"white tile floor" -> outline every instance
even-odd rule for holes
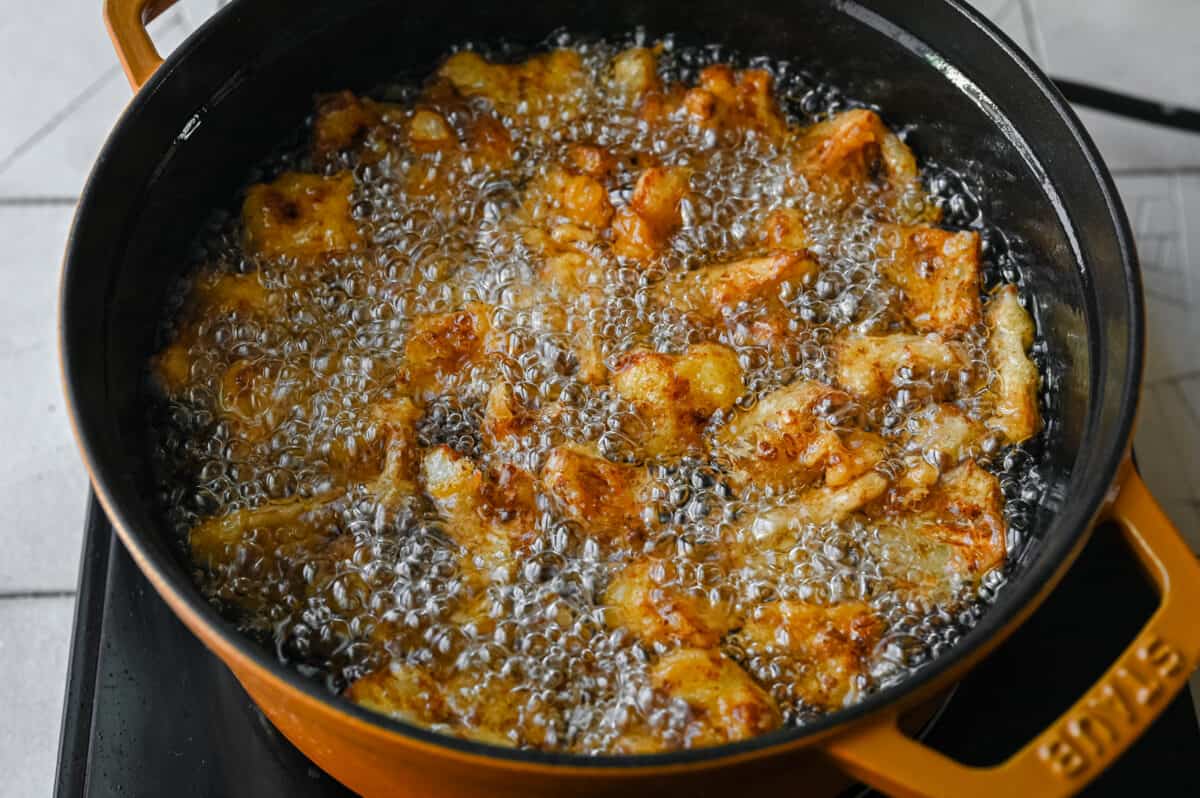
[[[74,203],[97,151],[129,96],[101,25],[98,0],[43,0],[8,7],[0,21],[0,119],[0,234],[10,254],[0,264],[0,372],[0,436],[5,452],[0,462],[0,702],[5,718],[0,730],[0,797],[46,795],[52,783],[86,485],[63,414],[53,342],[58,265]],[[1135,225],[1145,270],[1151,331],[1146,404],[1136,442],[1146,477],[1175,520],[1200,551],[1200,312],[1200,188],[1200,136],[1168,132],[1082,110],[1081,115],[1113,169]],[[1094,0],[1086,5],[1047,0],[981,0],[977,5],[1051,73],[1200,107],[1200,52],[1193,45],[1200,22],[1200,5],[1186,0]],[[152,24],[155,37],[166,50],[186,36],[222,0],[187,0]]]

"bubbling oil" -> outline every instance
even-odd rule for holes
[[[958,643],[1004,585],[1002,570],[936,604],[906,595],[889,578],[889,549],[863,519],[802,528],[785,548],[765,549],[741,567],[726,567],[714,553],[750,533],[738,520],[781,506],[795,496],[766,488],[732,489],[719,462],[696,457],[650,464],[651,487],[643,518],[649,531],[639,551],[611,551],[537,493],[531,543],[522,558],[489,568],[485,589],[470,583],[477,556],[455,544],[433,507],[419,495],[385,504],[364,483],[341,479],[338,462],[386,434],[367,409],[392,397],[413,318],[487,302],[493,328],[504,332],[494,366],[449,374],[417,426],[420,446],[446,445],[486,466],[503,462],[537,473],[555,446],[593,442],[611,461],[636,462],[635,411],[610,387],[583,383],[565,326],[552,313],[585,313],[609,366],[637,346],[673,353],[713,336],[686,308],[656,302],[656,290],[695,283],[700,265],[731,261],[757,248],[756,227],[766,212],[787,207],[803,210],[811,249],[822,265],[818,279],[780,294],[789,316],[786,343],[766,348],[749,331],[764,309],[749,302],[718,335],[734,351],[746,377],[741,409],[798,378],[833,382],[830,343],[840,331],[881,332],[898,328],[895,288],[880,276],[882,196],[865,188],[847,210],[797,185],[790,155],[753,130],[717,131],[678,120],[649,127],[599,79],[620,49],[644,38],[636,33],[623,41],[593,41],[557,34],[546,44],[577,50],[591,79],[562,108],[499,117],[514,140],[515,166],[499,175],[467,159],[448,165],[451,199],[411,193],[407,177],[419,159],[396,151],[371,164],[345,156],[322,168],[354,170],[353,216],[366,245],[313,268],[246,254],[235,217],[219,218],[197,247],[197,272],[251,274],[282,304],[269,318],[235,312],[197,323],[186,391],[162,403],[153,427],[160,505],[181,543],[203,519],[292,498],[322,500],[343,545],[311,551],[252,533],[237,543],[237,556],[194,574],[204,592],[247,632],[273,645],[278,658],[336,690],[394,661],[476,678],[461,690],[481,695],[495,679],[513,686],[524,719],[543,730],[539,746],[592,754],[610,751],[635,718],[669,743],[683,745],[688,709],[654,692],[648,666],[663,649],[605,624],[604,588],[633,557],[657,557],[652,577],[659,585],[727,604],[740,616],[779,598],[824,604],[853,600],[869,603],[887,628],[853,696],[896,683]],[[651,153],[660,164],[692,167],[692,194],[664,253],[645,269],[630,268],[601,246],[588,253],[599,265],[601,301],[585,308],[529,306],[522,293],[538,280],[538,261],[515,220],[526,187],[566,157],[572,142],[592,142],[617,156],[610,197],[616,207],[628,203],[639,173],[634,154]],[[680,47],[667,37],[658,60],[661,77],[691,84],[705,65],[730,62],[768,70],[789,123],[807,124],[852,105],[838,90],[785,62],[744,58],[716,47]],[[1020,281],[1021,266],[1003,233],[986,226],[979,192],[951,170],[930,170],[923,191],[901,199],[912,207],[936,201],[950,222],[985,230],[987,282]],[[1005,489],[1010,553],[1019,549],[1044,485],[1035,443],[983,457]],[[248,361],[272,374],[273,396],[256,409],[269,433],[248,440],[219,412],[221,378],[235,362]],[[724,647],[778,702],[787,723],[803,724],[820,714],[793,689],[803,665],[783,654],[745,651],[732,641]],[[827,420],[837,429],[862,423],[898,443],[921,408],[922,381],[878,406],[830,408]],[[489,449],[482,438],[483,402],[499,378],[536,420],[503,450]],[[972,364],[950,380],[987,384],[986,330],[973,330],[964,338]],[[313,167],[302,150],[288,150],[263,166],[266,174]],[[161,333],[168,341],[190,288],[185,282],[171,305]],[[384,86],[379,96],[412,103],[415,85]],[[465,622],[455,614],[464,600],[481,604],[476,616]],[[983,413],[976,397],[963,396],[958,404],[971,416]],[[477,98],[462,113],[493,114]]]

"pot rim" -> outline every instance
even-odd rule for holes
[[[599,756],[514,749],[452,737],[379,714],[350,702],[281,662],[225,619],[203,597],[180,566],[142,540],[156,531],[137,528],[107,490],[104,472],[108,470],[95,455],[91,431],[83,427],[78,408],[85,402],[72,375],[78,366],[66,344],[68,291],[71,275],[84,267],[76,250],[80,229],[88,223],[88,209],[102,199],[97,177],[116,142],[138,119],[155,94],[216,29],[235,22],[237,3],[224,6],[192,33],[168,58],[129,103],[107,139],[83,191],[67,241],[59,289],[58,346],[61,375],[71,426],[94,490],[125,547],[172,609],[239,674],[241,666],[255,670],[255,677],[271,680],[278,688],[401,741],[494,765],[541,769],[561,773],[565,770],[629,771],[631,775],[697,765],[716,766],[811,744],[886,708],[907,705],[958,676],[1010,632],[1040,602],[1066,570],[1085,541],[1128,451],[1142,380],[1145,334],[1141,275],[1126,216],[1107,166],[1071,107],[1048,77],[991,22],[961,0],[942,0],[948,11],[961,15],[1020,67],[1031,87],[1048,101],[1072,137],[1065,144],[1079,149],[1101,193],[1120,250],[1130,323],[1125,383],[1121,386],[1119,423],[1102,434],[1109,444],[1099,458],[1107,478],[1088,484],[1054,520],[1060,526],[1066,517],[1076,534],[1049,537],[1018,585],[1009,586],[1001,600],[951,649],[899,683],[877,691],[856,704],[797,728],[784,728],[736,743],[667,753]],[[972,81],[939,56],[928,60],[972,97],[1022,152],[1031,168],[1041,169],[1017,129]],[[936,49],[853,0],[838,0],[839,9],[915,51],[936,55]],[[1095,400],[1089,408],[1084,440],[1096,440],[1100,421]],[[1072,256],[1083,262],[1074,226],[1059,207],[1059,218],[1072,241]],[[1099,370],[1093,361],[1093,385],[1099,384]],[[1094,337],[1094,319],[1090,319],[1089,340]]]

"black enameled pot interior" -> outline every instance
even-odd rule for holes
[[[684,7],[635,2],[510,0],[485,6],[451,0],[436,3],[243,0],[223,9],[174,54],[137,96],[111,135],[81,200],[63,271],[61,338],[66,391],[97,490],[130,548],[230,643],[301,690],[343,704],[342,709],[409,736],[497,757],[601,766],[700,760],[795,739],[869,711],[936,677],[989,639],[1022,609],[1081,545],[1126,449],[1140,381],[1142,340],[1141,292],[1127,226],[1107,173],[1072,113],[1036,68],[984,20],[955,2],[768,0],[736,3],[697,0]],[[1034,538],[1015,565],[1011,583],[988,614],[955,649],[908,681],[802,730],[784,730],[734,746],[650,757],[583,760],[576,756],[513,751],[459,741],[390,721],[330,696],[239,634],[205,602],[161,532],[151,500],[154,485],[147,458],[144,373],[167,288],[188,264],[187,252],[212,208],[226,206],[258,162],[303,121],[315,92],[348,88],[362,90],[404,70],[427,70],[452,43],[468,40],[537,43],[554,30],[619,35],[638,26],[652,36],[673,32],[684,43],[718,42],[748,53],[792,59],[827,71],[849,95],[881,106],[891,126],[916,125],[909,141],[920,156],[985,177],[990,221],[1023,239],[1033,256],[1028,287],[1061,382],[1051,487],[1037,514]]]

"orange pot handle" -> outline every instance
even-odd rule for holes
[[[176,0],[104,0],[103,14],[105,23],[124,72],[135,92],[145,83],[163,62],[148,33],[146,24],[172,5]]]
[[[1200,563],[1132,468],[1109,512],[1161,592],[1161,605],[1113,666],[1058,720],[1006,761],[991,767],[972,767],[954,760],[905,735],[897,726],[897,711],[870,720],[825,744],[827,752],[852,776],[897,798],[1008,798],[1015,795],[1048,798],[1073,795],[1114,761],[1152,722],[1181,688],[1200,662]]]

